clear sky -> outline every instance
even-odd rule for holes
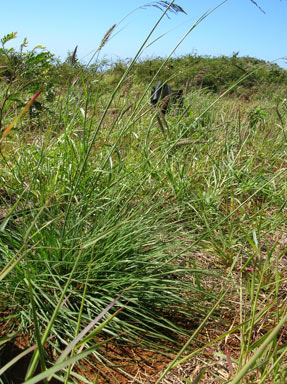
[[[30,49],[39,44],[43,45],[58,57],[64,59],[69,51],[73,51],[74,47],[78,44],[78,57],[88,59],[88,54],[99,46],[100,42],[107,31],[113,24],[117,24],[132,11],[146,4],[152,4],[147,0],[41,0],[17,0],[9,1],[1,0],[1,9],[0,38],[11,32],[18,32],[18,39],[13,42],[13,46],[19,46],[24,37],[28,38]],[[266,13],[262,13],[250,0],[229,0],[194,29],[177,50],[175,56],[193,53],[212,56],[225,55],[229,56],[238,51],[240,56],[250,56],[272,61],[282,57],[287,57],[286,31],[287,17],[287,0],[255,0]],[[144,9],[138,9],[122,21],[114,31],[114,35],[101,52],[101,57],[111,59],[133,57],[149,32],[161,14],[160,10],[154,7],[148,7]],[[169,32],[143,52],[143,56],[167,56],[184,34],[203,13],[219,4],[221,0],[176,0],[175,3],[181,6],[187,14],[170,14],[170,18],[165,17],[153,35],[153,40],[165,32]],[[287,68],[287,59],[278,62],[283,66]]]

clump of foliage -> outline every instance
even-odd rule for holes
[[[227,89],[236,83],[239,79],[243,78],[239,86],[248,89],[255,87],[260,84],[283,84],[287,85],[287,72],[275,64],[269,63],[250,57],[239,57],[237,53],[229,57],[224,56],[218,57],[212,57],[191,55],[170,59],[167,65],[162,68],[159,76],[165,81],[169,81],[177,87],[184,87],[188,84],[197,87],[206,89],[217,93]],[[164,60],[163,58],[152,58],[150,59],[145,59],[135,65],[135,74],[140,81],[151,80],[158,71]]]
[[[0,64],[2,68],[0,75],[2,81],[6,80],[6,82],[11,83],[12,81],[14,88],[22,90],[24,89],[33,93],[40,89],[44,89],[49,88],[50,80],[52,77],[52,72],[54,60],[54,55],[48,51],[43,47],[39,45],[33,49],[26,52],[25,48],[29,45],[26,37],[20,46],[19,52],[12,47],[10,48],[6,48],[7,43],[16,38],[17,34],[15,33],[11,33],[1,38],[0,59]]]
[[[15,111],[19,106],[22,107],[25,103],[25,99],[40,90],[43,90],[47,98],[53,99],[53,69],[54,55],[47,51],[41,46],[37,46],[31,51],[25,50],[28,44],[26,37],[20,46],[19,52],[12,47],[6,48],[7,43],[16,38],[17,33],[11,33],[1,38],[0,59],[0,85],[4,96],[0,104],[0,130],[6,116],[10,114],[11,109]]]

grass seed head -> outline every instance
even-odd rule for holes
[[[101,50],[105,45],[108,41],[111,35],[115,28],[116,28],[117,24],[114,24],[106,33],[103,38],[100,45],[99,50]]]

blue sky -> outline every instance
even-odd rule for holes
[[[88,54],[97,48],[106,32],[113,24],[117,24],[127,15],[138,7],[150,4],[148,0],[81,0],[51,0],[47,1],[33,0],[15,0],[1,2],[1,16],[0,33],[1,37],[10,32],[18,32],[18,38],[12,45],[18,47],[24,37],[28,38],[30,49],[39,44],[43,45],[58,57],[62,59],[78,44],[78,56],[84,60],[89,58]],[[239,52],[240,57],[246,55],[260,58],[270,61],[283,57],[287,57],[286,31],[287,13],[287,0],[255,0],[266,11],[265,15],[249,0],[229,0],[195,28],[176,51],[175,56],[193,53],[215,56],[222,55],[230,55],[234,52]],[[137,51],[143,41],[162,13],[154,7],[148,7],[144,9],[137,9],[121,22],[115,30],[112,38],[101,52],[101,58],[114,59],[132,57]],[[170,14],[170,18],[165,17],[153,35],[154,39],[167,32],[167,34],[143,52],[143,56],[167,56],[172,50],[183,35],[203,13],[219,4],[220,0],[175,0],[188,14]],[[279,64],[287,67],[287,59]]]

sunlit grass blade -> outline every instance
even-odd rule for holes
[[[84,337],[95,325],[99,322],[120,299],[122,295],[120,295],[111,303],[89,324],[82,330],[66,348],[60,356],[57,362],[61,362],[73,349]],[[93,331],[92,332],[98,333],[103,327],[104,326],[100,325]],[[109,322],[115,316],[113,316],[109,318],[105,324]]]
[[[38,91],[38,92],[34,94],[34,95],[29,101],[23,108],[19,115],[12,121],[4,131],[0,140],[0,146],[4,139],[9,133],[10,131],[21,118],[23,115],[40,95],[42,91]]]

